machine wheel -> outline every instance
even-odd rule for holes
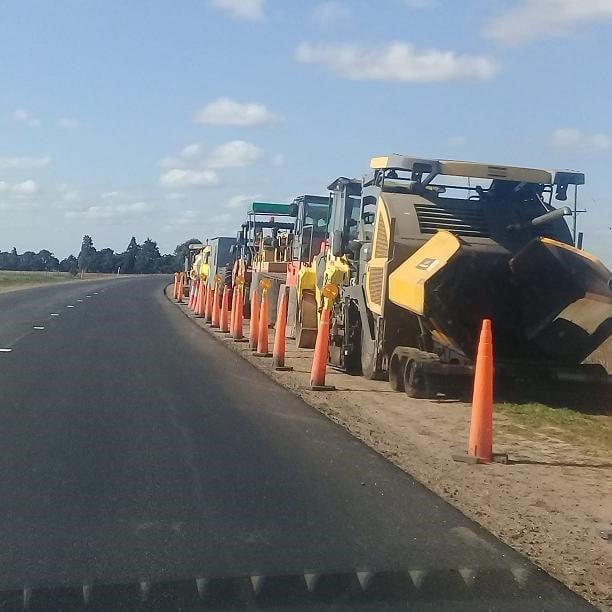
[[[436,396],[431,387],[431,382],[419,366],[420,366],[419,360],[410,359],[405,362],[403,373],[403,380],[405,393],[410,397],[421,399],[430,399]]]
[[[318,323],[316,299],[314,293],[308,291],[304,291],[298,309],[295,331],[296,346],[299,348],[314,348],[316,340]]]
[[[405,390],[404,379],[404,375],[405,359],[402,359],[398,354],[393,354],[390,360],[388,374],[390,386],[395,391],[401,392]]]
[[[381,380],[383,377],[383,373],[379,368],[376,362],[375,345],[364,333],[363,329],[361,329],[361,366],[362,374],[366,379],[373,380]]]

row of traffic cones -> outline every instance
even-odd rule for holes
[[[491,320],[484,319],[482,325],[477,353],[467,455],[452,457],[461,461],[488,463],[494,460],[492,445],[493,381],[493,349]],[[243,334],[244,281],[239,278],[233,290],[231,314],[229,306],[229,288],[224,285],[220,299],[220,279],[216,278],[214,288],[205,285],[205,280],[195,279],[191,285],[188,306],[192,311],[222,333],[229,333],[234,341],[247,341]],[[260,302],[258,291],[254,292],[251,307],[249,345],[255,356],[273,358],[272,365],[275,370],[292,370],[285,364],[286,344],[285,335],[287,319],[288,301],[286,290],[282,293],[276,321],[273,352],[269,353],[268,338],[268,291],[271,283],[267,278],[260,281],[262,297]],[[325,384],[329,345],[329,333],[331,306],[337,294],[337,288],[331,285],[324,288],[324,306],[321,314],[310,377],[310,387],[314,390],[326,390],[335,388]],[[182,303],[184,273],[175,273],[174,299]]]

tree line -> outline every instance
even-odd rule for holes
[[[148,237],[142,244],[138,244],[135,237],[132,237],[125,251],[117,254],[112,248],[96,249],[90,235],[84,235],[78,256],[70,255],[60,261],[50,250],[44,249],[38,252],[28,251],[19,254],[14,246],[10,252],[0,251],[0,270],[29,271],[54,271],[67,272],[75,275],[82,271],[87,272],[133,274],[169,273],[183,270],[185,257],[188,253],[190,244],[201,242],[194,237],[178,245],[172,254],[161,254],[157,243]]]

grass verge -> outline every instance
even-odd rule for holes
[[[570,408],[549,406],[539,403],[527,402],[529,403],[502,403],[496,404],[494,410],[506,416],[513,422],[530,430],[553,435],[558,438],[572,442],[576,442],[582,440],[598,447],[608,449],[612,448],[612,425],[610,417],[591,416]]]
[[[25,272],[2,271],[0,274],[0,289],[28,285],[66,281],[72,278],[68,273],[30,272]]]

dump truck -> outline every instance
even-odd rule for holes
[[[329,186],[332,198],[327,251],[313,260],[314,284],[305,283],[298,296],[303,326],[313,327],[321,307],[321,289],[330,282],[339,285],[339,294],[333,305],[330,328],[329,361],[332,366],[373,379],[388,377],[392,387],[414,397],[430,397],[472,374],[479,332],[483,319],[488,318],[493,324],[496,375],[525,379],[532,377],[571,381],[611,382],[602,366],[582,362],[612,334],[612,273],[595,257],[576,247],[564,218],[573,212],[564,204],[568,189],[584,184],[583,172],[557,171],[470,162],[391,155],[371,159],[371,173],[363,180],[340,177]]]

